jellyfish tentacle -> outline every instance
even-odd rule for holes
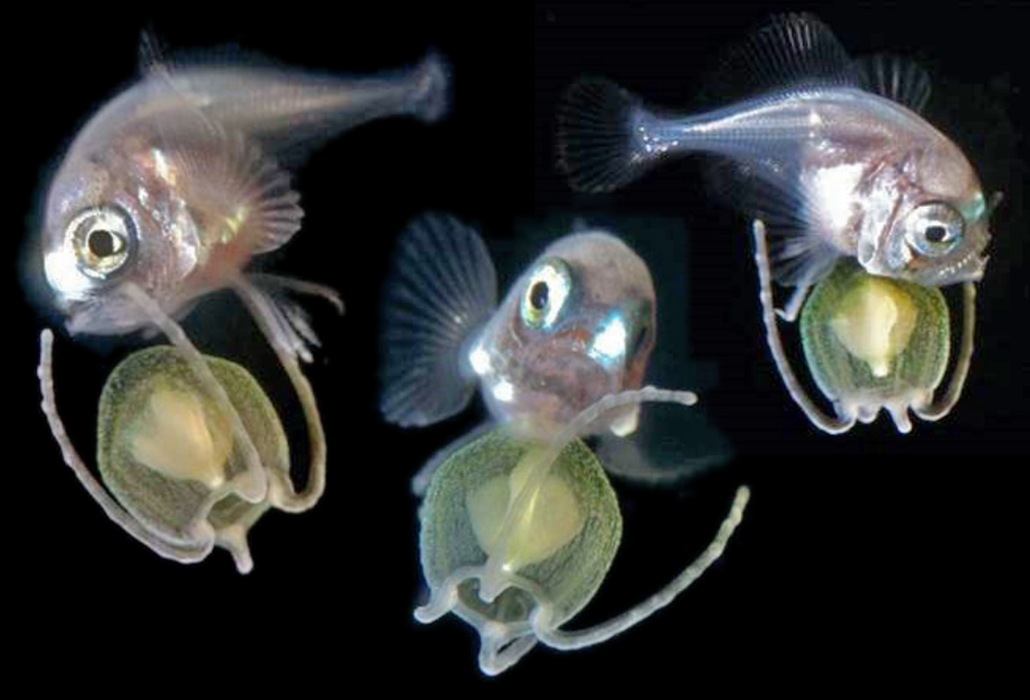
[[[300,368],[295,350],[278,324],[274,306],[267,296],[243,275],[236,275],[231,281],[231,286],[247,308],[274,351],[288,376],[301,404],[307,424],[310,456],[307,482],[304,489],[299,493],[291,483],[278,484],[282,487],[274,489],[271,496],[276,506],[282,510],[296,513],[306,511],[315,505],[324,493],[327,447],[321,417],[312,387]]]
[[[124,531],[162,557],[182,563],[195,563],[205,559],[214,547],[214,539],[199,546],[192,547],[171,543],[159,537],[113,499],[90,471],[76,450],[66,430],[57,408],[54,388],[52,355],[53,335],[49,329],[43,329],[40,339],[40,363],[37,370],[42,396],[42,409],[46,417],[52,434],[61,449],[63,460],[71,468],[82,485],[110,519],[120,526]]]
[[[478,661],[481,671],[487,676],[496,676],[510,668],[534,648],[538,640],[534,635],[518,637],[499,649],[490,648],[486,643],[481,646]]]
[[[255,445],[239,414],[222,385],[214,375],[206,359],[189,339],[180,324],[168,315],[155,300],[134,283],[124,283],[121,287],[122,292],[141,308],[153,324],[163,332],[184,359],[205,392],[216,402],[228,421],[252,482],[238,487],[233,492],[240,498],[251,503],[260,503],[268,496],[269,486],[268,474]]]
[[[966,282],[963,286],[963,326],[960,350],[948,389],[939,399],[925,407],[913,407],[914,412],[923,420],[936,421],[946,416],[961,397],[970,367],[975,345],[976,305],[976,290],[974,282]]]
[[[769,261],[764,222],[756,218],[753,223],[753,233],[756,247],[755,260],[758,269],[760,290],[759,298],[762,308],[767,343],[781,378],[790,396],[816,427],[830,434],[840,434],[852,429],[857,419],[853,416],[844,416],[830,417],[819,408],[798,380],[786,355],[778,329],[777,320],[777,313],[774,308]]]
[[[747,486],[740,486],[737,491],[730,510],[710,544],[693,562],[665,587],[624,613],[598,625],[579,631],[569,631],[553,628],[548,624],[546,608],[542,607],[534,613],[533,624],[534,633],[542,643],[560,650],[574,650],[601,643],[629,629],[669,604],[703,574],[722,554],[730,539],[741,522],[751,493]]]
[[[796,320],[812,286],[797,286],[783,309],[776,309],[776,315],[785,322],[792,323]]]

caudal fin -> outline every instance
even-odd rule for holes
[[[486,322],[497,304],[497,282],[494,267],[484,244],[475,230],[446,215],[422,215],[410,224],[400,240],[387,286],[386,300],[383,310],[381,410],[388,421],[404,426],[424,426],[447,418],[462,410],[474,394],[475,382],[463,373],[461,352],[470,336]]]
[[[413,76],[414,86],[411,99],[411,113],[426,123],[438,122],[449,112],[451,98],[451,72],[449,64],[441,54],[431,50],[419,65],[415,67]]]
[[[585,78],[574,83],[565,93],[559,106],[557,140],[559,166],[566,174],[573,188],[587,192],[602,192],[617,189],[640,177],[652,163],[656,154],[647,149],[647,133],[641,130],[642,124],[652,118],[644,108],[639,98],[612,82],[601,78]]]

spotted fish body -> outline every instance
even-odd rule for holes
[[[641,386],[655,340],[655,291],[647,265],[623,242],[606,231],[580,231],[557,240],[518,278],[498,307],[496,277],[491,259],[477,233],[450,217],[426,216],[414,222],[401,239],[384,310],[382,409],[388,420],[408,427],[439,422],[465,408],[478,386],[494,420],[530,437],[551,437],[587,407],[606,395]],[[635,429],[636,406],[613,416],[607,427],[621,435]]]

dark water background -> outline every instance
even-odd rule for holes
[[[81,660],[99,683],[128,668],[155,680],[168,671],[185,680],[201,670],[246,669],[251,679],[314,680],[300,689],[366,694],[368,688],[412,687],[442,693],[479,683],[473,633],[453,618],[422,628],[410,616],[423,594],[417,560],[416,504],[407,481],[428,455],[478,422],[478,406],[453,422],[416,432],[383,425],[376,408],[377,302],[395,236],[409,218],[428,208],[450,211],[479,224],[496,252],[502,280],[512,280],[542,241],[565,232],[574,216],[632,228],[661,288],[682,301],[658,309],[666,327],[681,325],[671,348],[662,335],[663,383],[684,387],[702,382],[704,408],[738,454],[726,468],[677,489],[654,491],[617,483],[627,532],[607,583],[574,627],[604,620],[662,585],[702,548],[722,517],[736,484],[749,483],[754,495],[745,523],[721,562],[670,608],[602,647],[573,654],[538,649],[486,689],[550,690],[556,681],[580,693],[623,680],[650,694],[827,678],[837,687],[898,677],[909,682],[1000,679],[1025,660],[1025,521],[1030,387],[1025,142],[1027,71],[1021,48],[1030,11],[1023,3],[910,4],[537,3],[533,16],[483,5],[414,10],[406,4],[272,11],[163,7],[106,13],[35,13],[10,40],[6,212],[19,243],[36,226],[43,184],[63,148],[92,111],[134,77],[138,32],[148,23],[172,47],[204,47],[231,41],[297,66],[359,74],[412,63],[434,45],[454,63],[455,97],[453,117],[435,128],[397,120],[364,126],[319,151],[295,178],[306,212],[303,231],[274,262],[273,269],[337,286],[349,306],[344,319],[313,306],[325,347],[309,371],[329,432],[328,491],[317,509],[300,516],[270,512],[250,534],[256,570],[241,578],[221,549],[196,567],[165,562],[110,524],[61,462],[37,405],[35,337],[45,321],[27,300],[13,265],[9,270],[7,347],[9,517],[4,572],[12,590],[6,627],[25,657],[64,667]],[[920,58],[935,81],[928,117],[965,149],[987,188],[1008,196],[993,222],[992,260],[980,292],[977,350],[966,392],[951,416],[900,437],[886,417],[838,438],[817,433],[789,400],[768,357],[758,313],[755,276],[743,222],[705,200],[692,164],[669,165],[615,196],[587,197],[571,193],[553,166],[553,113],[560,91],[582,72],[607,76],[663,105],[688,105],[717,52],[771,10],[814,7],[852,52],[892,51]],[[204,350],[242,361],[268,386],[296,442],[295,464],[305,461],[296,404],[256,333],[231,299],[215,298],[192,314],[186,328]],[[59,336],[55,350],[59,406],[82,453],[92,455],[96,404],[105,376],[133,346],[89,348]],[[677,351],[691,358],[676,376]]]

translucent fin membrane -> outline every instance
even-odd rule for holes
[[[768,91],[819,86],[832,86],[845,87],[858,85],[860,77],[847,52],[828,27],[813,15],[806,13],[792,13],[774,16],[754,30],[739,44],[732,47],[727,51],[708,87],[710,95],[725,100],[753,97]]]
[[[862,81],[862,88],[901,104],[918,113],[923,111],[931,96],[932,88],[929,76],[923,68],[912,60],[897,56],[881,54],[858,58],[855,63]]]
[[[383,390],[380,405],[385,418],[402,426],[423,426],[448,418],[464,408],[475,392],[475,381],[463,368],[462,351],[472,335],[483,326],[497,305],[497,275],[485,245],[474,229],[449,216],[433,214],[420,217],[411,223],[401,237],[386,289],[386,299],[383,306],[382,371]]]
[[[643,115],[641,102],[637,97],[612,82],[599,78],[589,78],[578,81],[567,90],[559,107],[557,140],[559,157],[559,167],[565,172],[573,188],[587,192],[601,192],[613,190],[628,184],[645,173],[654,162],[642,154],[634,129],[635,120]]]

